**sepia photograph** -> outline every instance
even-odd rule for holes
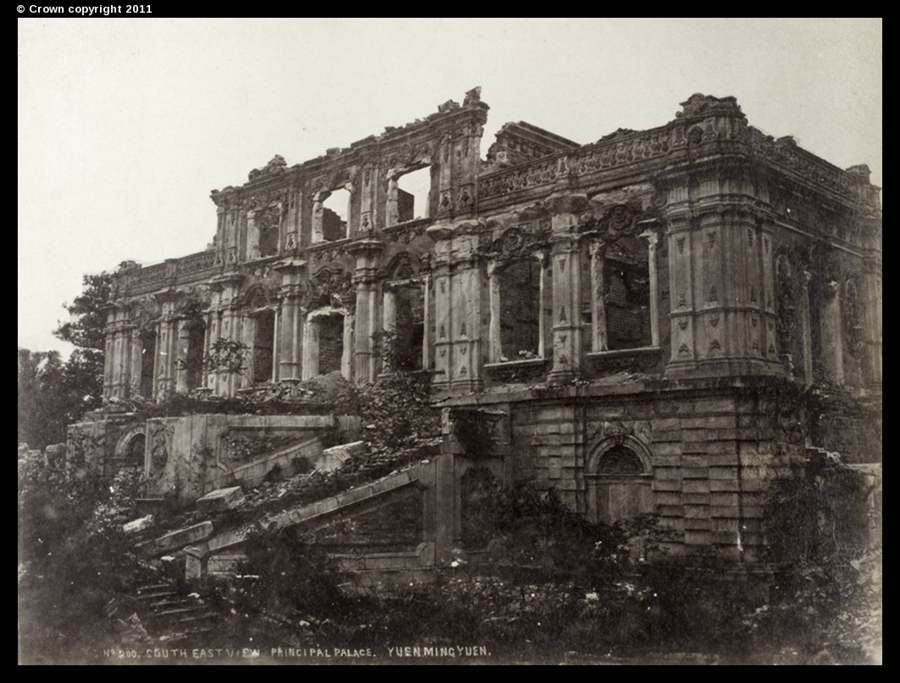
[[[882,659],[882,19],[182,18],[160,5],[18,6],[18,663],[22,665],[641,665],[881,665]]]

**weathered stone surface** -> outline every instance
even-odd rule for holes
[[[123,525],[123,532],[127,534],[139,532],[154,526],[154,515],[148,515],[127,523]]]
[[[361,456],[366,453],[366,444],[362,441],[358,441],[350,443],[343,444],[323,450],[321,454],[317,459],[315,463],[315,469],[325,471],[332,471],[340,468],[344,462],[352,458]]]
[[[881,221],[878,191],[859,170],[847,172],[751,127],[731,98],[691,97],[678,117],[650,131],[623,131],[583,146],[525,123],[506,125],[480,161],[487,107],[476,95],[411,124],[289,168],[280,156],[252,173],[248,184],[212,193],[220,217],[213,249],[155,266],[119,270],[107,326],[104,396],[121,407],[137,395],[153,400],[194,389],[224,397],[255,394],[267,401],[322,398],[304,384],[307,379],[337,404],[346,381],[371,382],[387,371],[375,338],[391,330],[405,366],[433,370],[444,413],[443,467],[415,482],[429,492],[419,510],[424,535],[444,558],[460,519],[459,480],[485,453],[467,453],[451,434],[450,410],[487,410],[501,416],[491,434],[501,479],[528,479],[592,520],[660,511],[699,555],[730,541],[734,519],[762,513],[765,497],[777,480],[801,475],[806,445],[839,450],[848,462],[880,459],[881,332]],[[240,488],[201,497],[204,491],[239,484],[245,491],[269,478],[313,468],[330,471],[366,451],[361,441],[321,451],[322,440],[376,437],[381,425],[333,415],[193,415],[154,418],[129,428],[134,439],[143,427],[151,497],[172,494],[208,513],[231,509],[240,501]],[[98,413],[70,429],[66,457],[114,475],[110,454],[123,453],[122,423]],[[274,516],[279,525],[336,515],[405,484],[398,475]],[[252,347],[245,376],[190,371],[217,334]],[[416,198],[398,185],[404,175],[427,168],[428,190]],[[635,466],[616,474],[600,466],[605,453]],[[192,326],[182,313],[195,303],[208,328]],[[730,521],[717,528],[696,526],[711,514]],[[343,219],[332,209],[339,194],[351,209]],[[155,319],[156,337],[134,333]]]
[[[205,521],[198,524],[183,528],[169,533],[161,537],[140,546],[144,551],[154,555],[174,550],[204,539],[211,535],[213,531],[213,524],[209,521]]]
[[[244,499],[244,493],[239,486],[233,486],[226,489],[219,489],[211,491],[201,498],[197,498],[197,510],[204,514],[209,514],[215,512],[223,512],[236,508]]]

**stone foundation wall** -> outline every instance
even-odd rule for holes
[[[672,555],[717,556],[727,560],[765,561],[766,533],[764,522],[767,491],[777,479],[796,476],[802,471],[805,449],[804,421],[797,405],[778,395],[767,397],[737,390],[715,396],[696,392],[618,393],[612,396],[520,401],[501,405],[509,414],[509,464],[514,479],[532,481],[539,490],[555,489],[562,501],[592,521],[611,521],[643,512],[655,512],[672,537],[663,547]],[[623,447],[634,456],[634,470],[602,472],[605,455]]]

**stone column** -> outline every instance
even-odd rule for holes
[[[233,378],[235,383],[236,390],[249,387],[253,385],[254,362],[254,339],[258,320],[239,308],[234,304],[233,316],[235,321],[240,325],[240,335],[238,338],[247,348],[246,352],[247,356],[245,363],[245,369],[243,373]]]
[[[398,178],[393,174],[388,177],[386,212],[386,227],[390,227],[399,223],[398,192],[399,187],[398,182]]]
[[[103,397],[108,399],[113,396],[114,343],[114,314],[111,309],[107,317],[107,323],[105,327],[104,363],[103,386]]]
[[[259,230],[256,218],[256,210],[247,211],[247,229],[246,260],[254,260],[260,258],[259,245]]]
[[[542,249],[533,255],[538,261],[540,268],[538,321],[539,325],[539,334],[537,355],[544,360],[547,356],[547,341],[552,345],[552,312],[548,319],[547,308],[552,309],[552,270],[549,266],[549,256],[546,250]],[[547,300],[550,295],[551,301]]]
[[[863,353],[863,376],[866,382],[882,383],[882,294],[880,269],[873,260],[868,260],[864,265],[860,301],[864,348]]]
[[[300,274],[306,263],[298,259],[291,259],[274,266],[282,275],[280,295],[280,322],[276,339],[277,378],[281,381],[289,383],[293,388],[301,379],[301,342],[302,314],[300,308]]]
[[[382,284],[382,305],[383,309],[382,324],[382,329],[387,332],[396,329],[396,293],[393,288],[386,284]]]
[[[175,392],[182,394],[188,393],[187,375],[187,360],[189,341],[190,336],[189,323],[188,319],[179,319],[174,322],[174,326],[177,331],[177,337],[175,343],[175,357],[174,361],[175,379]]]
[[[241,326],[237,299],[240,286],[244,276],[236,272],[231,272],[215,278],[211,283],[211,288],[214,296],[213,305],[216,310],[214,314],[215,322],[210,327],[209,342],[210,346],[220,338],[236,341],[241,341]],[[218,369],[211,378],[212,387],[217,395],[228,397],[234,396],[237,385],[238,374]]]
[[[452,195],[453,183],[453,152],[454,144],[449,132],[444,134],[439,144],[438,150],[438,168],[437,179],[438,191],[436,217],[446,219],[450,219],[453,207]]]
[[[809,286],[812,276],[808,271],[801,272],[801,282],[802,288],[799,314],[800,314],[803,360],[803,370],[804,382],[807,386],[813,383],[812,337],[811,328]]]
[[[379,241],[369,239],[358,242],[347,249],[356,256],[356,269],[352,280],[356,287],[356,300],[355,315],[345,315],[344,355],[352,359],[347,369],[342,371],[348,379],[354,376],[358,382],[374,381],[378,372],[378,357],[374,349],[372,335],[379,331],[382,321],[379,312],[377,273],[384,245]],[[355,334],[347,332],[348,328],[351,332],[355,323]]]
[[[344,378],[349,381],[354,381],[354,355],[353,348],[355,317],[351,314],[346,314],[343,318],[343,331],[342,348],[341,373]],[[372,376],[374,377],[374,371]]]
[[[430,328],[431,322],[429,301],[431,286],[431,275],[426,275],[424,280],[423,301],[423,325],[422,364],[423,369],[427,371],[430,367],[431,357]]]
[[[318,347],[318,323],[306,313],[303,328],[302,359],[302,380],[308,380],[318,375],[319,366]]]
[[[650,306],[651,346],[658,347],[660,343],[659,326],[659,297],[657,263],[657,257],[658,235],[655,231],[647,231],[639,235],[648,240],[648,264],[649,270]]]
[[[823,284],[822,345],[826,372],[829,380],[838,385],[842,385],[844,380],[843,365],[843,346],[842,321],[838,280],[830,279]]]
[[[561,383],[573,380],[580,376],[583,347],[582,339],[583,327],[581,320],[581,280],[580,255],[576,236],[559,234],[551,237],[551,251],[553,318],[553,366],[548,377],[548,383]]]
[[[129,392],[129,396],[135,396],[140,393],[143,347],[143,340],[141,336],[141,331],[139,327],[133,327],[131,331],[130,385]]]
[[[489,362],[494,363],[500,362],[502,353],[501,344],[501,326],[500,275],[497,271],[497,261],[490,261],[487,265],[487,269],[489,292],[490,324],[489,331]],[[540,315],[543,317],[543,307]]]
[[[604,272],[605,260],[604,256],[606,244],[599,240],[593,240],[589,246],[591,258],[591,294],[592,316],[592,343],[591,347],[593,352],[607,351],[607,341]]]
[[[160,323],[160,327],[157,347],[155,376],[157,379],[155,400],[162,400],[173,394],[175,389],[175,362],[177,354],[177,321],[173,318],[171,313],[166,313]]]
[[[314,244],[324,241],[323,227],[324,201],[330,196],[330,192],[317,192],[313,198],[312,223],[312,237],[311,242]]]

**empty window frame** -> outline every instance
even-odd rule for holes
[[[542,288],[543,267],[537,258],[528,258],[515,261],[497,270],[495,276],[499,278],[499,337],[500,357],[494,361],[526,360],[540,357],[542,352],[541,336]]]
[[[157,338],[156,330],[143,333],[141,337],[141,356],[139,389],[140,395],[146,398],[154,398],[154,387],[155,369]]]
[[[625,350],[658,346],[658,332],[654,316],[656,312],[655,299],[655,235],[651,235],[649,245],[646,236],[636,237],[622,237],[612,242],[595,244],[591,250],[591,314],[592,338],[591,347],[594,352]]]
[[[386,213],[387,225],[391,226],[413,220],[427,218],[431,216],[431,204],[432,170],[430,166],[425,166],[420,168],[408,171],[394,170],[389,174],[387,192],[387,209]]]
[[[384,329],[387,334],[384,343],[390,346],[381,348],[384,355],[382,359],[387,365],[385,369],[412,370],[419,370],[423,368],[426,315],[425,314],[425,284],[418,282],[411,282],[384,288]]]
[[[252,378],[254,383],[266,382],[273,379],[274,356],[273,352],[275,335],[275,312],[271,310],[265,310],[254,315],[255,323],[252,352]]]
[[[400,176],[397,181],[397,201],[398,223],[429,217],[430,213],[431,167],[425,167]]]
[[[318,317],[315,322],[318,329],[318,375],[325,375],[336,371],[341,373],[344,350],[344,316],[338,313]]]
[[[251,234],[251,240],[255,240],[255,244],[250,244],[250,258],[256,257],[263,258],[277,255],[279,248],[279,239],[282,211],[280,206],[274,205],[257,211],[254,216],[253,227]]]
[[[351,193],[347,188],[343,187],[328,191],[320,191],[314,198],[312,243],[345,239],[349,236]]]
[[[197,319],[189,321],[188,326],[187,348],[185,356],[186,384],[188,389],[194,389],[202,385],[203,379],[203,360],[205,340],[205,326],[202,320]]]

